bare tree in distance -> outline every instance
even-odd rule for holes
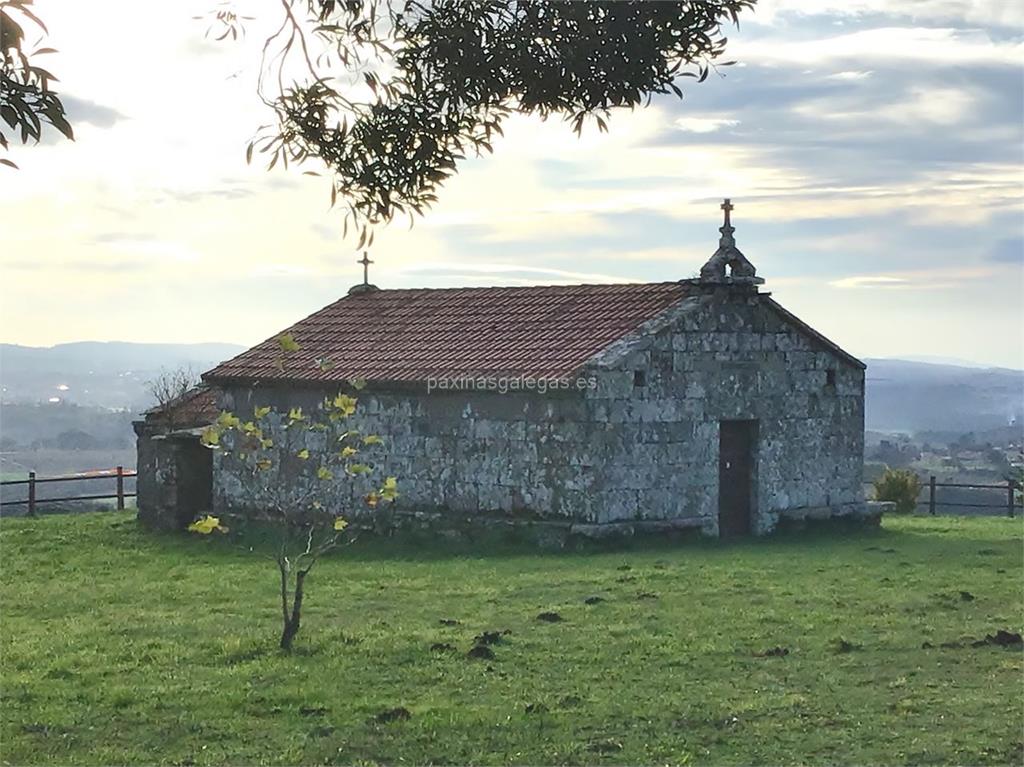
[[[176,409],[174,405],[179,404],[191,390],[200,383],[200,376],[191,365],[181,365],[175,368],[162,369],[156,377],[147,382],[146,387],[156,403],[154,408],[160,420],[169,428],[173,429],[176,425]]]

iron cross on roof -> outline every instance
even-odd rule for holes
[[[368,278],[368,266],[374,262],[368,258],[368,252],[364,251],[363,257],[356,263],[362,264],[364,272],[364,285],[369,285]]]

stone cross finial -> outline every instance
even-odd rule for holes
[[[731,213],[734,208],[730,198],[725,198],[720,207],[724,214],[724,224],[720,228],[721,236],[718,249],[700,271],[700,283],[711,285],[740,285],[752,288],[764,282],[762,278],[756,277],[756,269],[737,247],[734,237],[735,228],[731,224]]]
[[[356,262],[363,265],[364,274],[364,278],[363,285],[369,285],[368,278],[368,266],[374,262],[368,258],[368,254],[365,250],[362,259]]]
[[[721,247],[735,247],[735,243],[733,236],[735,229],[731,224],[731,218],[730,214],[734,207],[731,202],[731,198],[724,198],[724,202],[719,206],[724,212],[724,224],[719,230],[721,234],[720,243]]]

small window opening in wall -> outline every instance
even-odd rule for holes
[[[645,371],[641,370],[635,370],[634,372],[633,381],[634,387],[644,387],[646,383]]]
[[[830,369],[826,371],[826,384],[825,384],[827,388],[834,388],[836,384],[836,373],[834,369]]]

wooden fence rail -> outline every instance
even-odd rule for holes
[[[930,515],[934,516],[938,506],[954,506],[966,508],[1006,508],[1007,516],[1011,518],[1015,517],[1015,508],[1022,506],[1016,502],[1015,494],[1019,487],[1015,480],[1008,479],[1005,484],[946,483],[937,482],[935,476],[931,474],[928,485],[928,498],[927,502],[920,501],[918,505],[927,504]],[[1007,490],[1007,499],[1005,504],[985,504],[954,502],[940,502],[936,500],[936,488],[953,488]]]
[[[120,465],[114,469],[104,470],[82,475],[71,475],[39,478],[34,471],[28,472],[28,478],[23,480],[8,480],[0,481],[0,486],[27,485],[28,499],[12,501],[0,500],[0,507],[23,505],[28,505],[27,516],[35,516],[37,504],[86,500],[116,499],[118,511],[125,509],[125,498],[137,496],[134,492],[126,493],[124,487],[124,479],[138,476],[136,470],[126,470]],[[103,494],[83,495],[52,498],[37,498],[36,489],[39,484],[75,481],[102,480],[116,479],[116,491],[112,494]]]
[[[0,480],[0,486],[28,485],[28,496],[26,500],[8,501],[0,500],[0,507],[22,505],[28,505],[27,516],[35,516],[37,504],[86,500],[117,499],[117,510],[125,509],[125,498],[135,497],[136,493],[126,493],[124,489],[124,478],[137,477],[137,470],[125,470],[121,465],[114,469],[95,472],[84,475],[74,475],[38,478],[34,471],[30,471],[26,480]],[[987,484],[938,482],[933,474],[929,479],[927,501],[919,501],[918,505],[927,505],[929,514],[935,516],[938,506],[948,506],[966,508],[1005,508],[1008,516],[1013,518],[1017,508],[1024,508],[1022,504],[1016,502],[1015,494],[1019,487],[1012,479],[1003,484]],[[116,492],[112,494],[99,494],[37,499],[36,488],[38,484],[74,481],[83,481],[112,478],[116,480]],[[1006,490],[1007,495],[1006,504],[983,504],[956,502],[941,502],[936,499],[936,488],[949,488]]]

